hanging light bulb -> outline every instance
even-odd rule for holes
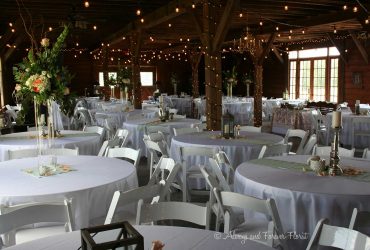
[[[91,4],[87,1],[86,2],[85,0],[84,5],[87,9],[90,5]]]
[[[288,5],[285,5],[284,8],[285,11],[288,11],[289,8]]]
[[[334,24],[334,28],[333,33],[336,34],[337,32],[336,26]]]
[[[343,4],[343,10],[347,10],[348,8],[349,7],[345,4],[344,6]]]
[[[141,10],[139,9],[136,10],[136,15],[139,16],[141,15]]]

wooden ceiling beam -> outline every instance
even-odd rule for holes
[[[236,6],[240,4],[240,0],[229,0],[226,5],[220,21],[217,27],[212,46],[213,51],[217,51],[220,50],[222,43],[224,40],[229,29],[231,21],[231,16]]]
[[[327,33],[327,36],[331,43],[337,48],[340,53],[340,57],[343,61],[345,65],[347,63],[347,59],[344,57],[345,51],[344,52],[344,47],[336,41],[334,35],[331,33]]]
[[[270,36],[268,41],[261,54],[258,59],[258,65],[262,65],[263,62],[266,56],[269,52],[271,48],[276,37],[276,32],[273,32]]]
[[[130,23],[120,30],[111,35],[107,40],[110,44],[114,44],[122,39],[122,36],[126,35],[138,29],[149,29],[183,14],[187,11],[185,6],[191,5],[193,3],[195,4],[203,0],[193,0],[195,1],[187,0],[175,0],[177,1],[172,1],[165,5],[155,10],[149,14],[143,17],[144,23],[139,20]],[[179,7],[179,12],[176,12],[174,8]]]
[[[369,59],[368,54],[366,50],[362,44],[358,39],[356,35],[353,31],[349,31],[349,33],[353,40],[361,55],[366,63],[367,64],[369,64]]]
[[[275,45],[272,44],[271,47],[272,50],[275,55],[279,61],[283,64],[284,64],[284,60],[282,56],[280,54],[278,50]]]

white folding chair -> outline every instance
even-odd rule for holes
[[[279,245],[283,245],[283,249],[287,249],[285,240],[281,237],[278,242],[273,239],[278,239],[278,236],[284,235],[284,232],[274,199],[263,200],[237,193],[226,191],[221,191],[214,189],[215,196],[218,203],[221,215],[224,217],[224,232],[228,234],[231,230],[236,234],[247,235],[250,240],[255,240],[271,247],[275,247]],[[245,209],[264,214],[268,217],[269,221],[261,220],[255,221],[251,219],[240,225],[235,225],[236,219],[234,212],[231,208],[238,208]],[[258,234],[258,232],[267,232],[267,235],[258,239],[254,237],[249,237]]]
[[[193,133],[198,132],[200,132],[198,127],[187,127],[185,128],[173,128],[174,134],[174,136],[185,134]]]
[[[309,135],[309,131],[305,131],[300,129],[288,129],[285,136],[284,141],[284,143],[288,143],[291,142],[292,144],[292,146],[290,150],[292,154],[302,154],[304,146],[306,143],[307,139]]]
[[[240,126],[240,131],[253,132],[261,133],[262,131],[262,127],[246,126]]]
[[[31,148],[33,149],[26,149],[12,150],[8,150],[8,158],[9,160],[16,159],[31,157],[35,157],[38,156],[38,150],[35,148]]]
[[[325,123],[324,122],[323,117],[320,110],[318,109],[316,110],[312,110],[311,113],[311,119],[313,126],[314,132],[317,136],[318,142],[320,145],[328,145],[330,129],[326,127]]]
[[[133,164],[136,169],[138,164],[140,153],[140,149],[136,150],[131,148],[121,147],[123,148],[108,148],[107,151],[107,157],[122,158],[125,160],[129,159],[129,160],[133,161]]]
[[[149,162],[150,178],[151,178],[153,170],[158,162],[159,162],[161,157],[168,157],[168,155],[169,155],[166,147],[158,141],[158,142],[150,140],[149,138],[143,138],[144,142],[149,153]]]
[[[352,143],[352,148],[355,148],[356,144],[356,139],[360,138],[361,137],[365,137],[369,138],[370,136],[370,119],[367,117],[354,117],[352,121],[351,133]]]
[[[44,237],[74,230],[74,223],[71,210],[71,201],[65,200],[62,202],[48,202],[30,203],[11,206],[0,206],[0,235],[5,233],[5,240],[6,244],[12,245]],[[40,222],[44,222],[63,223],[63,226],[47,226],[35,228],[22,228],[20,227]],[[0,250],[1,248],[1,239],[0,241]]]
[[[121,138],[117,137],[110,140],[106,140],[103,142],[101,147],[99,151],[97,156],[107,156],[107,149],[110,148],[119,147],[120,145],[120,139]]]
[[[178,220],[190,222],[205,227],[205,229],[209,229],[209,221],[210,221],[208,209],[210,208],[207,202],[206,206],[201,206],[190,203],[184,202],[161,202],[150,204],[146,203],[146,205],[139,201],[136,222],[139,225],[145,223],[151,223],[164,220]]]
[[[331,148],[330,146],[322,146],[320,147],[316,145],[317,146],[314,146],[312,153],[312,155],[325,156],[330,156]],[[354,157],[355,149],[356,148],[351,149],[341,148],[343,147],[338,147],[338,155],[341,157]]]
[[[349,226],[349,229],[354,229],[366,234],[369,234],[368,229],[369,231],[370,221],[370,211],[360,211],[356,208],[354,208],[352,214]],[[362,230],[363,228],[364,230],[364,232],[362,232]],[[365,230],[366,227],[367,230]]]
[[[98,126],[85,126],[83,129],[84,132],[95,133],[99,134],[100,135],[100,139],[102,143],[104,141],[105,133],[105,128]]]
[[[363,151],[363,153],[362,158],[369,159],[370,159],[370,153],[368,152],[368,148],[365,148]]]
[[[79,149],[77,148],[73,149],[65,148],[51,148],[42,150],[43,155],[57,155],[74,156],[78,156],[79,154]]]
[[[220,183],[224,184],[229,186],[229,188],[233,186],[233,182],[234,174],[235,170],[231,164],[229,159],[227,155],[224,151],[220,151],[214,155],[214,159],[216,164],[213,164],[213,161],[210,159],[210,165],[212,168],[213,173],[216,175]],[[233,191],[230,189],[222,189],[225,191]]]
[[[319,246],[328,246],[333,247],[338,249],[349,250],[359,250],[370,249],[370,237],[367,236],[355,230],[346,228],[329,225],[327,219],[321,219],[317,224],[306,249],[307,250],[315,250],[319,248]]]
[[[168,142],[168,138],[170,135],[170,128],[167,126],[152,125],[150,126],[146,126],[145,129],[145,134],[149,136],[152,141],[153,140],[156,141],[155,138],[150,137],[153,133],[162,133],[163,137],[163,139],[167,142]]]
[[[105,224],[109,224],[116,221],[128,220],[129,222],[134,224],[136,219],[136,214],[134,215],[129,212],[125,211],[121,208],[132,203],[136,203],[140,200],[151,202],[153,198],[159,196],[158,199],[159,199],[166,194],[162,192],[165,190],[165,186],[161,184],[155,184],[151,185],[147,185],[126,191],[115,191],[112,198],[104,223]]]
[[[304,147],[302,153],[304,155],[311,155],[313,150],[314,146],[317,145],[317,138],[316,134],[312,134],[308,139],[307,142]]]
[[[115,135],[114,135],[113,139],[118,138],[120,141],[120,147],[122,147],[126,146],[127,142],[128,142],[129,130],[122,128],[118,128],[116,131]]]
[[[262,147],[260,152],[258,158],[259,159],[266,157],[288,155],[289,152],[291,147],[291,144],[287,143],[289,144],[281,144],[265,145]]]
[[[180,157],[182,165],[182,177],[181,177],[183,196],[183,201],[185,202],[190,198],[190,194],[196,194],[200,195],[209,193],[209,191],[199,190],[192,190],[188,188],[187,182],[191,179],[195,179],[199,180],[204,178],[203,177],[199,169],[199,166],[208,164],[208,159],[213,158],[213,155],[218,152],[219,148],[207,147],[189,147],[183,146],[185,147],[180,147]],[[197,161],[196,157],[201,158],[199,161],[204,163],[198,165],[192,166],[191,161]]]

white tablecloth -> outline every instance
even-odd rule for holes
[[[173,250],[184,250],[188,249],[211,250],[241,249],[248,250],[272,250],[269,247],[249,240],[231,238],[231,235],[205,230],[192,228],[162,226],[134,226],[144,238],[144,250],[151,249],[152,241],[159,240],[165,244],[164,249]],[[73,232],[45,238],[21,244],[8,248],[10,250],[30,250],[74,250],[79,248],[81,244],[81,240],[80,231],[75,231]],[[111,233],[100,233],[93,238],[99,242],[103,242],[111,239],[117,234]]]
[[[190,116],[192,111],[192,102],[193,102],[192,98],[186,97],[180,98],[182,97],[175,97],[165,96],[164,99],[164,101],[168,108],[169,107],[174,108],[178,110],[177,114]]]
[[[176,161],[180,161],[180,154],[179,150],[181,146],[208,147],[216,147],[226,152],[233,166],[235,167],[245,161],[258,158],[258,156],[263,145],[279,143],[283,141],[282,137],[277,135],[265,133],[241,132],[243,138],[237,139],[216,139],[215,136],[220,135],[220,131],[210,132],[212,131],[207,131],[203,132],[176,136],[172,138],[170,152],[170,156]],[[194,157],[189,163],[189,166],[199,163],[199,159]]]
[[[66,164],[77,170],[62,174],[46,177],[38,178],[21,171],[22,169],[36,167],[38,162],[38,158],[27,158],[1,162],[0,165],[0,205],[12,205],[29,202],[42,201],[52,201],[56,199],[72,198],[72,202],[73,214],[77,229],[89,226],[94,222],[103,223],[102,219],[106,216],[113,194],[117,190],[128,190],[138,186],[136,170],[131,163],[118,159],[93,156],[58,156],[57,160],[59,164]]]
[[[167,139],[170,141],[173,135],[173,128],[178,128],[189,127],[193,124],[201,124],[200,120],[195,119],[191,119],[185,118],[187,119],[175,119],[165,122],[160,122],[159,119],[142,119],[127,121],[123,123],[123,128],[128,129],[130,133],[129,138],[134,148],[141,149],[141,154],[146,156],[146,148],[143,139],[144,134],[145,130],[145,126],[155,125],[156,126],[165,126],[170,128],[170,134]]]
[[[325,177],[317,176],[312,172],[306,172],[295,170],[284,169],[284,162],[281,163],[281,168],[275,168],[249,162],[240,165],[237,169],[234,180],[234,191],[262,199],[272,198],[275,199],[282,223],[285,231],[296,232],[298,236],[307,233],[311,235],[318,221],[322,218],[329,218],[330,224],[339,226],[348,227],[353,208],[357,207],[359,210],[370,211],[370,183],[356,180],[344,177]],[[351,166],[356,167],[370,171],[370,160],[352,158],[348,159],[344,158],[341,162],[342,166]],[[273,157],[271,159],[290,162],[306,163],[308,156],[296,155],[295,156]],[[290,242],[294,249],[305,249],[308,240],[294,240]]]
[[[79,147],[79,155],[97,155],[97,154],[101,146],[100,134],[97,134],[88,133],[81,131],[63,130],[61,131],[62,137],[54,138],[54,146],[52,147],[59,148],[63,147],[66,148],[72,148]],[[23,132],[3,135],[0,136],[0,161],[8,160],[8,150],[12,150],[32,148],[36,148],[37,141],[36,136],[38,131],[31,131],[27,132]],[[47,140],[44,140],[46,144]]]
[[[343,145],[352,145],[352,139],[353,141],[352,134],[353,120],[357,118],[363,118],[370,119],[370,116],[358,115],[353,114],[348,112],[342,112],[342,130],[339,137],[340,141]],[[359,136],[355,138],[355,147],[362,148],[370,147],[370,137],[364,136],[363,137]],[[328,113],[326,116],[326,127],[331,128],[332,120],[332,113]],[[329,129],[329,142],[332,142],[334,137],[333,133],[333,129]],[[362,129],[366,130],[370,130],[370,128],[368,124],[364,124]]]

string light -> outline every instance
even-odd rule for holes
[[[348,6],[347,5],[343,5],[343,10],[347,10]]]
[[[77,48],[79,45],[79,43],[77,41],[76,44]]]
[[[97,30],[97,26],[95,24],[93,27],[94,30]]]
[[[358,10],[357,6],[354,6],[353,8],[353,12],[356,13]]]
[[[87,9],[90,5],[91,4],[87,1],[86,2],[85,0],[84,5]]]
[[[335,24],[334,27],[333,33],[336,34],[337,32]]]
[[[365,24],[369,24],[369,19],[366,19],[365,22]]]
[[[260,21],[259,24],[261,26],[263,26],[263,21]]]
[[[51,28],[53,27],[50,27],[48,29],[50,33],[53,29]]]
[[[172,24],[170,23],[169,22],[168,27],[172,27]]]
[[[136,15],[139,16],[141,15],[141,10],[139,9],[136,10]]]
[[[192,8],[195,9],[195,6],[196,8],[194,1],[192,4]]]
[[[243,13],[240,13],[239,16],[241,19],[243,17]]]
[[[13,25],[13,23],[10,22],[9,25],[11,28]]]
[[[144,23],[144,18],[141,18],[140,21],[142,23]]]
[[[11,32],[14,33],[15,31],[15,29],[11,29]]]
[[[288,5],[285,5],[284,8],[285,11],[288,11],[289,8]]]

